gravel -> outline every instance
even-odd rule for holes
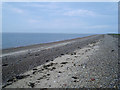
[[[25,75],[22,76],[30,74],[29,75],[28,77],[17,81],[12,83],[10,86],[9,84],[5,87],[8,88],[17,88],[15,87],[22,88],[113,88],[120,89],[119,80],[120,80],[119,76],[120,74],[118,68],[119,68],[118,57],[118,46],[120,45],[118,41],[118,37],[114,37],[110,35],[104,35],[104,37],[99,39],[99,41],[91,43],[84,47],[80,49],[74,50],[74,51],[68,54],[63,55],[60,57],[55,58],[54,60],[49,62],[44,65],[39,66],[37,67],[33,70],[31,70],[23,74]],[[44,69],[43,68],[44,66],[48,68]],[[34,71],[36,71],[36,73],[31,73]],[[62,68],[61,66],[62,64]]]
[[[62,56],[64,56],[64,54],[68,53],[68,54],[73,52],[73,51],[78,49],[78,47],[80,48],[84,47],[90,43],[92,43],[98,41],[101,37],[102,39],[103,35],[98,35],[94,36],[91,36],[83,38],[79,38],[70,40],[63,41],[47,44],[39,45],[24,47],[23,48],[21,47],[17,49],[17,48],[10,49],[4,50],[3,51],[2,64],[3,62],[2,73],[2,80],[4,85],[10,78],[16,77],[16,76],[25,72],[29,70],[33,69],[33,68],[46,63],[47,62],[52,61],[56,58]],[[20,50],[26,50],[24,51],[28,50],[27,51],[26,53],[22,53],[24,52]],[[44,49],[40,50],[39,48],[43,48],[44,45]],[[50,47],[52,48],[47,48]],[[4,55],[5,54],[7,55]]]

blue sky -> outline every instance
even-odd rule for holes
[[[29,2],[10,2],[8,3],[3,3],[2,14],[2,31],[5,32],[15,32],[38,33],[98,33],[96,34],[105,33],[109,33],[113,32],[117,33],[118,31],[118,9],[117,2],[35,2],[37,3]]]

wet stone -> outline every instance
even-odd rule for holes
[[[48,66],[44,65],[43,67],[44,69],[48,69]]]
[[[76,55],[76,52],[74,52],[74,55]]]
[[[77,48],[82,49],[80,47]]]
[[[33,88],[35,85],[36,84],[31,82],[30,81],[29,86]]]
[[[32,56],[32,54],[28,55],[31,56]]]
[[[23,57],[26,58],[28,57]]]
[[[30,54],[29,52],[28,54]]]
[[[37,68],[32,69],[35,70],[37,70]]]
[[[18,60],[21,61],[23,60]]]
[[[27,77],[31,75],[19,75],[15,77],[17,78],[15,79],[22,79]]]
[[[60,70],[58,73],[62,73]]]
[[[52,67],[52,70],[57,69],[54,67]]]
[[[46,74],[49,76],[51,74]]]
[[[63,65],[60,66],[63,67]]]
[[[87,52],[87,50],[84,51]]]
[[[60,54],[63,55],[65,54]]]
[[[69,54],[67,51],[66,54]]]
[[[42,68],[41,70],[43,71],[45,69]]]
[[[48,67],[53,66],[53,64],[58,64],[56,63],[51,63],[47,65],[45,65],[43,66]]]
[[[46,79],[49,80],[49,78]]]
[[[46,60],[46,62],[49,62],[49,60]]]
[[[32,73],[35,74],[37,72],[35,71]]]
[[[76,52],[72,52],[74,53],[71,53],[71,55],[76,55]]]
[[[35,54],[35,56],[39,56],[39,54]]]
[[[76,64],[73,65],[76,66]]]
[[[74,80],[74,82],[80,82],[78,80]]]
[[[71,55],[74,55],[72,52]]]
[[[15,80],[15,78],[16,77],[12,78],[6,81],[9,82],[14,82]]]
[[[1,66],[8,66],[8,64],[4,64]]]
[[[43,76],[37,79],[38,80],[40,80],[46,78],[46,75],[43,75]]]
[[[51,87],[51,85],[48,86]]]
[[[44,78],[42,77],[39,78],[39,79],[36,80],[40,80]]]
[[[2,88],[8,87],[7,86],[12,84],[12,82],[11,82],[7,83],[7,84],[2,86]]]
[[[73,76],[72,78],[74,79],[78,79],[78,77]]]
[[[114,52],[114,50],[111,50],[111,52]]]
[[[60,64],[65,64],[69,62],[63,62]]]

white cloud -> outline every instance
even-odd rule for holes
[[[21,13],[20,14],[24,13],[24,10],[17,8],[12,8],[13,11],[17,13]]]
[[[21,14],[22,13],[24,13],[24,10],[20,8],[18,8],[8,3],[3,3],[3,7],[2,5],[4,11],[7,10],[5,11],[10,11]]]
[[[78,10],[73,10],[67,11],[64,13],[63,14],[63,15],[70,16],[87,16],[85,15],[90,16],[96,16],[97,14],[95,12],[87,10],[80,9]]]
[[[55,9],[59,7],[57,6],[56,3],[43,4],[38,4],[34,3],[30,4],[32,3],[28,4],[30,3],[23,5],[26,7],[31,7],[42,8],[46,9],[44,8],[51,9]]]
[[[42,7],[42,8],[47,6],[48,5],[38,4],[28,4],[26,5],[26,4],[23,6],[28,7],[26,6],[30,7]]]
[[[39,8],[38,12],[39,11],[45,11],[46,13],[50,13],[52,15],[57,15],[72,16],[94,16],[92,17],[97,16],[104,16],[93,11],[85,9],[72,9],[71,7],[67,6],[61,5],[58,3],[51,3],[53,2],[45,4],[37,3],[31,3],[33,4],[29,3],[24,5],[26,7],[30,7]],[[36,11],[31,11],[34,12]]]

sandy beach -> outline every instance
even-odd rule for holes
[[[2,69],[3,76],[2,81],[3,79],[3,88],[84,88],[82,87],[89,88],[119,88],[118,81],[119,81],[118,76],[119,75],[118,70],[118,37],[114,37],[110,35],[95,35],[93,36],[92,36],[63,41],[45,44],[29,46],[30,47],[23,47],[11,49],[3,50],[2,60],[3,62],[3,71]]]

